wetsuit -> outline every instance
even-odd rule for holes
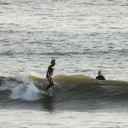
[[[95,78],[101,80],[106,80],[104,76],[100,75]]]
[[[54,66],[52,65],[51,64],[48,68],[47,75],[46,73],[46,78],[49,79],[49,84],[46,88],[46,91],[51,87],[54,85],[53,81],[51,76],[53,75]]]

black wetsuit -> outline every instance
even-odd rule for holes
[[[51,83],[46,87],[46,91],[47,90],[54,85],[53,81],[51,76],[53,75],[54,66],[52,65],[51,64],[48,68],[48,70],[46,76],[47,79],[50,79],[49,83]]]
[[[100,75],[95,78],[101,80],[106,80],[104,76]]]

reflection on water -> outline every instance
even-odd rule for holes
[[[43,100],[41,101],[43,109],[48,110],[46,111],[52,112],[54,109],[53,105],[54,103],[53,97],[45,96],[41,99]]]

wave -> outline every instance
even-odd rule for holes
[[[79,75],[75,75],[67,76],[61,75],[59,76],[55,76],[54,79],[59,83],[61,83],[61,88],[64,90],[66,95],[69,94],[71,97],[71,99],[76,99],[80,100],[86,98],[98,99],[102,100],[101,99],[113,100],[112,99],[118,100],[120,99],[124,100],[128,100],[128,82],[124,81],[112,80],[107,80],[103,81],[94,79],[86,76]],[[70,100],[70,97],[69,98]]]
[[[124,100],[128,100],[128,83],[127,81],[109,80],[101,81],[103,80],[97,80],[86,76],[80,75],[68,75],[70,76],[62,75],[57,75],[59,76],[54,76],[53,79],[55,84],[51,91],[50,92],[54,97],[55,98],[59,101],[59,100],[63,101],[68,100],[82,100],[86,98],[91,99],[89,98],[98,99],[105,99],[110,100],[115,99],[120,100],[118,99]],[[45,87],[49,84],[48,83],[46,78],[40,78],[38,75],[34,74],[28,74],[30,75],[26,75],[18,77],[9,77],[1,76],[0,79],[0,91],[5,90],[10,91],[9,99],[10,98],[14,99],[31,100],[36,100],[41,98],[42,97],[39,92],[35,85],[35,82],[38,82],[39,85],[43,87]]]
[[[30,74],[22,74],[18,76],[0,76],[0,99],[1,101],[0,106],[10,105],[10,104],[14,107],[15,105],[15,107],[19,105],[23,107],[27,105],[30,110],[30,106],[34,108],[35,108],[34,102],[36,102],[36,108],[41,103],[44,109],[51,111],[55,108],[58,110],[66,109],[67,110],[74,109],[81,110],[79,111],[89,108],[100,109],[98,108],[109,106],[111,108],[115,107],[115,103],[119,107],[121,103],[121,107],[128,106],[127,102],[128,100],[128,82],[126,81],[112,80],[104,80],[106,81],[98,80],[94,79],[87,76],[79,75],[58,75],[53,77],[54,83],[55,84],[50,90],[49,88],[49,92],[52,96],[53,97],[49,97],[41,94],[35,85],[37,84],[40,86],[45,87],[49,84],[46,78],[42,78],[37,75],[38,74],[32,73]]]

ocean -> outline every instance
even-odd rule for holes
[[[35,0],[1,0],[0,3],[0,128],[63,128],[128,128],[128,67],[127,69],[128,61],[128,0]],[[46,78],[46,73],[52,59],[56,60],[55,70],[53,75],[54,85],[48,92],[53,96],[51,97],[41,94],[35,85],[36,83],[44,88],[49,84]],[[104,81],[95,79],[99,70],[107,80]]]

